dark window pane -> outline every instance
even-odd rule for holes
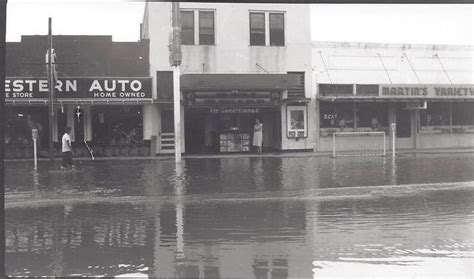
[[[215,44],[214,33],[214,12],[208,11],[200,11],[199,14],[199,41],[200,45],[213,45]]]
[[[284,33],[284,14],[280,13],[270,13],[269,24],[270,22],[270,45],[275,46],[284,46],[284,40],[285,42]]]
[[[265,17],[264,13],[250,13],[250,45],[265,45]]]
[[[181,11],[181,43],[184,45],[193,45],[194,43],[194,12],[192,11]]]

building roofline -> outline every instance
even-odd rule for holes
[[[441,50],[445,49],[458,50],[462,49],[469,50],[474,50],[474,45],[459,45],[437,44],[419,44],[397,43],[393,43],[371,42],[361,42],[339,41],[312,41],[312,48],[321,47],[340,47],[363,48],[379,48],[402,49],[422,49]]]

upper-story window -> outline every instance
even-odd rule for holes
[[[202,45],[214,45],[214,12],[212,11],[200,11],[199,14],[199,44]]]
[[[265,44],[265,13],[261,12],[251,12],[250,15],[250,45],[264,46]]]
[[[181,43],[184,45],[215,45],[215,32],[214,11],[192,10],[180,10],[181,20]]]
[[[182,11],[180,12],[181,22],[181,43],[184,45],[194,45],[195,38],[194,33],[194,11]]]
[[[249,24],[250,28],[250,46],[285,46],[285,31],[284,12],[276,13],[278,12],[261,12],[257,11],[255,12],[249,12],[250,18]]]
[[[269,14],[270,36],[270,45],[275,46],[284,46],[285,37],[284,36],[284,14],[282,13],[271,13]]]

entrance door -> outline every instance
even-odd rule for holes
[[[404,109],[404,104],[397,104],[396,117],[396,134],[397,138],[396,143],[396,147],[404,149],[414,148],[414,132],[413,127],[414,115],[412,110]]]
[[[185,148],[187,153],[202,153],[206,151],[205,138],[205,134],[206,114],[201,112],[185,111]]]

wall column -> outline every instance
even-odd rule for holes
[[[396,125],[396,103],[390,102],[388,104],[388,120],[389,138],[389,147],[386,148],[391,150],[393,142],[392,143],[393,135],[392,129],[391,127],[392,123],[395,123]]]
[[[92,139],[92,134],[93,132],[92,127],[92,123],[91,106],[90,105],[86,105],[82,107],[83,112],[84,130],[84,139],[87,141],[91,141]]]
[[[160,152],[160,131],[161,121],[160,112],[157,104],[146,104],[142,106],[143,120],[143,140],[151,140],[152,135],[157,137],[157,149],[156,147],[157,152]]]
[[[414,145],[415,149],[421,148],[420,147],[420,131],[421,127],[420,118],[420,110],[418,109],[414,109],[416,110],[412,110],[413,124],[412,122],[414,129],[413,128],[414,134]]]
[[[75,105],[71,104],[67,105],[65,110],[67,117],[67,122],[66,120],[67,126],[69,126],[71,129],[71,135],[70,133],[71,142],[74,142],[75,140],[75,134],[74,130],[75,128],[74,113],[75,109]]]

